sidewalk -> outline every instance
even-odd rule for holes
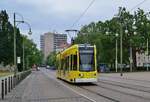
[[[120,76],[120,73],[100,73],[100,78],[101,76],[110,77],[116,77],[123,78],[130,79],[143,80],[150,81],[150,72],[129,72],[127,73],[123,73],[123,76]]]
[[[6,96],[4,100],[0,100],[0,102],[88,102],[87,100],[73,92],[61,85],[59,83],[45,75],[44,72],[40,71],[36,71],[34,72],[33,72],[17,86]]]

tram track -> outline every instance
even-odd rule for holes
[[[100,79],[102,80],[98,80],[98,82],[111,85],[120,87],[125,88],[132,89],[133,90],[145,92],[150,93],[150,87],[140,86],[141,85],[136,85],[125,83],[118,82],[109,80],[104,80]]]
[[[126,91],[126,92],[122,90],[119,90],[118,87],[117,85],[114,86],[117,86],[117,88],[114,88],[113,85],[112,85],[108,83],[106,85],[106,83],[102,85],[99,81],[97,84],[97,87],[103,88],[110,91],[117,92],[117,93],[130,96],[143,99],[145,100],[149,100],[150,102],[150,98],[149,97],[145,97],[140,95],[133,94]],[[123,87],[122,88],[126,89],[130,89],[130,90],[137,91],[137,90],[133,90],[133,89],[134,88],[131,89],[131,88]],[[109,86],[110,87],[107,86],[108,84]],[[140,92],[142,91],[140,91],[138,90]],[[149,92],[148,93],[149,95]]]
[[[138,85],[134,85],[134,84],[118,82],[102,79],[103,80],[98,80],[98,83],[94,84],[71,84],[60,81],[62,82],[59,82],[64,84],[64,86],[73,91],[81,96],[82,96],[92,102],[101,102],[97,99],[102,99],[102,101],[109,102],[132,102],[136,100],[138,102],[149,102],[150,100],[150,91],[149,89],[150,87],[145,87]],[[93,99],[94,99],[95,100],[91,100]],[[90,97],[88,97],[89,95]],[[129,90],[131,91],[128,91]]]
[[[109,100],[113,102],[120,102],[120,101],[115,99],[115,98],[108,97],[108,96],[97,92],[89,89],[82,86],[77,86],[80,88],[89,92],[97,95],[104,98]]]
[[[150,83],[150,81],[148,80],[144,80],[131,78],[121,77],[112,76],[108,76],[100,75],[102,77],[112,78],[119,79],[127,80],[139,82],[143,82]]]
[[[86,86],[81,86],[83,85],[79,86],[78,84],[78,87],[91,93],[95,94],[99,96],[107,99],[113,102],[122,102],[122,99],[119,97],[118,97],[120,94],[120,96],[124,96],[124,95],[130,99],[131,98],[135,98],[140,100],[140,99],[145,101],[143,102],[149,102],[150,100],[150,98],[148,97],[146,97],[138,95],[133,94],[126,92],[120,91],[116,89],[110,88],[112,87],[107,87],[104,85],[103,85],[96,84],[92,86],[96,88],[94,89],[99,89],[99,91],[97,90],[95,90]],[[117,93],[118,95],[118,96],[115,96],[116,95],[113,96],[107,93],[112,93],[110,92]],[[102,89],[106,90],[105,91],[105,92],[101,90]],[[131,102],[129,101],[124,101],[127,102]]]

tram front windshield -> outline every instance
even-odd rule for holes
[[[95,69],[94,65],[95,67],[94,60],[94,53],[93,52],[91,53],[82,53],[78,54],[81,55],[79,57],[80,67],[80,71],[94,71]]]

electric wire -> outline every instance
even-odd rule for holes
[[[143,1],[139,3],[132,8],[131,9],[130,11],[134,11],[133,10],[141,5],[147,1],[148,0],[143,0]]]
[[[85,15],[88,10],[93,4],[95,1],[96,0],[92,0],[88,6],[84,11],[76,20],[70,28],[74,27],[76,23],[78,23],[83,16]]]

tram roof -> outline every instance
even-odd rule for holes
[[[93,45],[87,44],[75,44],[67,48],[60,52],[58,53],[63,53],[69,50],[80,47],[86,47],[84,46],[89,47],[95,47]]]

